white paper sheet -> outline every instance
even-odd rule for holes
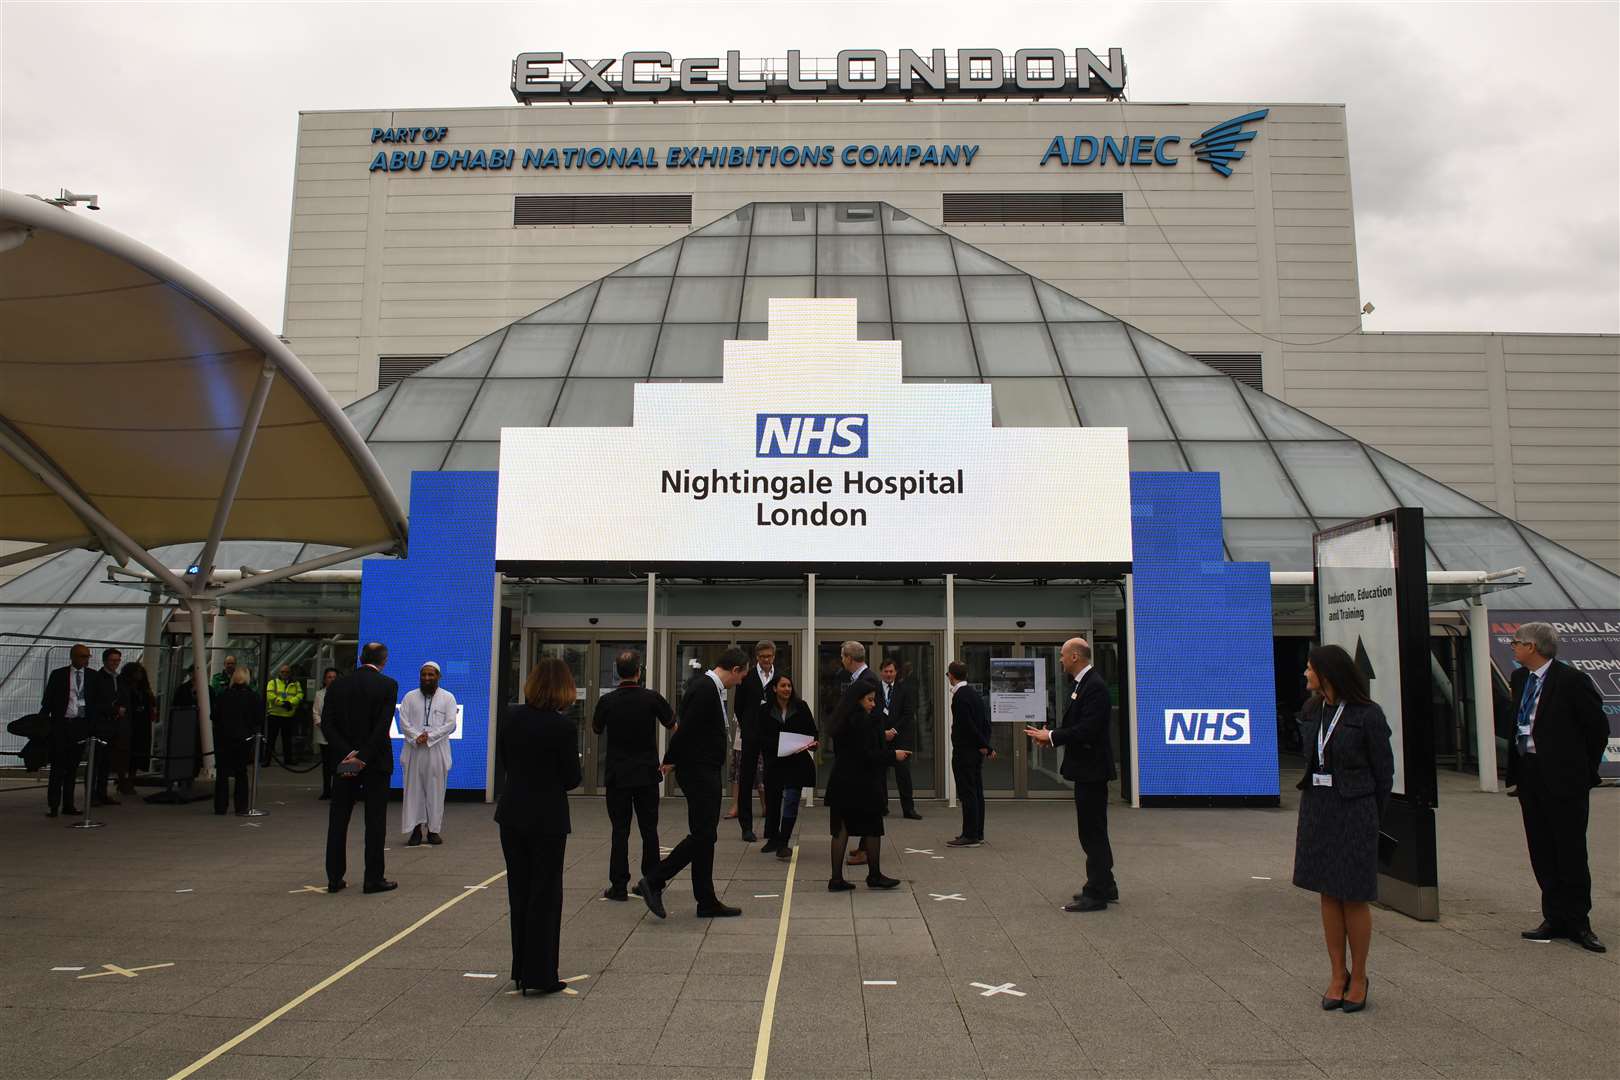
[[[779,736],[777,757],[787,757],[804,750],[812,743],[816,741],[814,736],[805,735],[787,732],[781,732]]]

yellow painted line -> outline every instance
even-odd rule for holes
[[[297,1007],[413,933],[457,904],[475,894],[473,890],[466,889],[382,943],[371,949],[252,1025],[242,1032],[172,1076],[169,1080],[182,1080],[238,1046]],[[487,879],[483,884],[489,885],[507,875],[504,870]]]
[[[782,896],[782,905],[773,961],[763,1006],[751,1080],[765,1080],[775,1006],[780,980],[788,931],[793,885],[800,848],[794,847]]]

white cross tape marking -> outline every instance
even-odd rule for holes
[[[1010,982],[995,986],[978,982],[971,982],[971,986],[981,989],[982,993],[978,996],[989,997],[999,994],[1003,994],[1020,997],[1027,996],[1025,992],[1014,989],[1017,984]]]
[[[897,986],[897,980],[890,980],[870,979],[862,981],[864,986]]]
[[[940,894],[930,893],[929,895],[936,901],[958,901],[965,902],[966,897],[958,893],[946,894]]]

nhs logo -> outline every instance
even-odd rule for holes
[[[868,456],[868,414],[780,414],[762,413],[756,415],[756,457],[837,457],[864,458]]]
[[[1245,745],[1251,743],[1251,726],[1249,709],[1165,709],[1164,713],[1165,727],[1165,744],[1170,745]]]

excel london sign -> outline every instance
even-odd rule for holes
[[[696,100],[802,97],[1045,97],[1120,98],[1125,92],[1126,66],[1121,48],[1108,48],[1106,64],[1091,49],[1026,48],[1008,55],[996,48],[966,48],[953,51],[934,49],[926,54],[901,48],[896,58],[879,49],[847,49],[824,61],[806,60],[799,50],[788,50],[785,59],[744,60],[737,49],[715,56],[676,59],[667,51],[635,51],[603,59],[575,59],[555,51],[521,52],[511,64],[511,91],[520,103],[567,101],[630,101],[665,98]]]

